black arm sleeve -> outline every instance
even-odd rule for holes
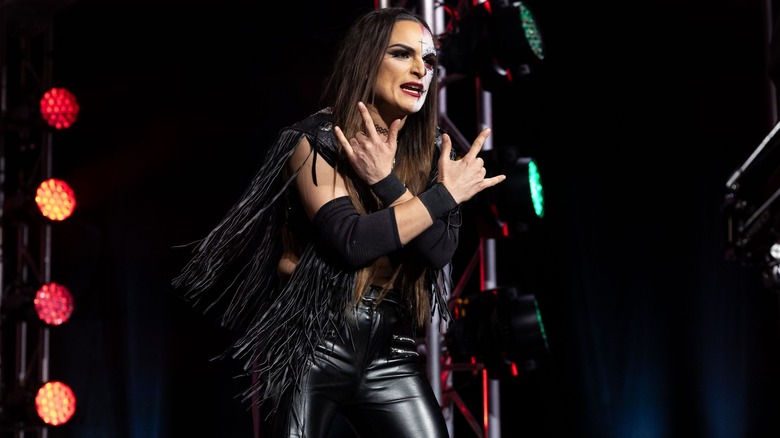
[[[427,229],[406,245],[406,248],[414,251],[431,269],[440,269],[450,262],[458,246],[459,232],[459,228],[461,223],[460,208],[455,208],[449,214],[435,220],[432,226]]]
[[[456,202],[444,185],[440,183],[436,183],[435,185],[417,196],[426,208],[434,221],[446,215],[459,205]]]
[[[334,248],[348,268],[355,269],[365,267],[381,256],[385,255],[402,248],[398,232],[397,225],[393,208],[386,208],[370,214],[362,215],[358,212],[347,196],[342,196],[329,201],[318,210],[313,219],[313,223],[325,240]]]

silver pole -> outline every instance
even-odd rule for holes
[[[500,428],[500,385],[498,380],[489,378],[488,387],[488,415],[487,438],[497,438],[501,437]],[[484,281],[483,290],[489,290],[497,287],[496,256],[496,240],[491,238],[483,238]],[[476,83],[478,114],[480,118],[478,122],[479,130],[492,127],[492,97],[491,93],[483,89],[478,77]],[[488,151],[493,149],[493,135],[486,139],[482,149]]]
[[[772,0],[765,0],[764,5],[765,37],[766,35],[765,43],[766,51],[765,49],[766,59],[766,65],[769,65],[770,47],[773,37],[774,15],[772,5]],[[769,93],[769,108],[772,126],[776,124],[778,120],[777,97],[777,92],[776,87],[771,78],[767,78],[767,85]]]
[[[427,335],[427,356],[426,354],[428,376],[435,395],[440,405],[444,406],[441,378],[441,337],[442,323],[441,316],[437,310],[429,327]],[[430,26],[433,34],[438,35],[439,28],[437,19],[435,17],[435,5],[433,0],[426,0],[420,3],[420,14],[423,18]],[[449,296],[450,291],[446,291],[446,296]],[[446,269],[451,268],[447,265]]]
[[[41,264],[42,282],[47,285],[51,280],[51,254],[52,226],[46,222],[41,229]],[[44,47],[43,86],[47,89],[53,85],[53,65],[52,56],[54,43],[53,28],[53,22],[49,21],[46,29]],[[42,181],[52,177],[53,173],[53,134],[48,130],[44,130],[42,142]],[[42,331],[40,365],[40,383],[46,383],[49,378],[50,349],[49,336],[49,326],[43,326]]]

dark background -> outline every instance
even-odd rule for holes
[[[635,5],[630,2],[589,4],[566,0],[531,3],[543,30],[546,58],[530,75],[492,93],[493,139],[496,148],[513,145],[538,160],[543,176],[547,210],[544,223],[527,234],[497,241],[497,283],[520,284],[538,296],[552,353],[544,368],[501,383],[502,436],[663,437],[751,437],[779,435],[777,292],[761,286],[756,270],[724,257],[725,236],[722,211],[727,179],[774,126],[774,94],[767,67],[771,4],[753,0],[690,1]],[[226,346],[227,334],[175,298],[169,286],[187,251],[174,248],[203,236],[242,192],[279,128],[318,110],[318,92],[336,43],[354,17],[374,6],[370,1],[274,3],[234,0],[210,3],[65,1],[4,2],[7,35],[34,35],[50,23],[53,30],[53,85],[69,88],[77,97],[82,110],[73,128],[53,133],[53,173],[74,187],[79,205],[71,218],[53,227],[52,277],[71,289],[77,307],[70,322],[52,330],[50,377],[68,382],[79,399],[73,420],[49,432],[52,437],[112,437],[251,436],[251,418],[236,396],[247,382],[235,378],[241,364],[210,360]],[[478,119],[473,77],[447,85],[449,115],[468,140],[475,137]],[[458,275],[476,249],[479,202],[466,209],[472,219],[462,230],[463,245],[454,263]],[[480,420],[479,378],[458,374],[456,388]],[[458,412],[456,436],[473,436]],[[9,176],[20,165],[8,159]]]

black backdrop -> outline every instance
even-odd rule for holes
[[[493,94],[494,144],[517,144],[542,165],[548,209],[545,223],[533,237],[498,241],[498,279],[501,284],[522,283],[536,290],[554,353],[543,372],[502,383],[502,431],[504,436],[721,437],[776,435],[778,334],[776,295],[760,286],[755,273],[723,258],[722,204],[726,179],[759,143],[774,123],[766,67],[766,3],[723,0],[637,6],[559,2],[536,4],[548,51],[545,66],[515,86]],[[250,436],[250,417],[235,396],[245,382],[234,379],[239,364],[209,360],[225,347],[226,334],[173,298],[169,284],[183,256],[171,248],[202,236],[241,192],[279,127],[317,110],[318,88],[336,41],[353,17],[374,5],[370,2],[302,2],[278,4],[272,12],[264,2],[232,0],[205,6],[187,2],[103,2],[83,0],[62,4],[54,16],[54,83],[76,93],[83,111],[73,129],[55,134],[54,174],[72,183],[80,202],[75,216],[54,230],[53,276],[72,287],[77,308],[72,321],[53,332],[51,375],[71,383],[80,401],[74,419],[50,435],[115,437]],[[476,120],[473,81],[466,80],[450,85],[448,113],[467,138],[474,138]],[[479,381],[459,376],[459,389],[479,419]],[[464,244],[454,266],[461,269],[474,250],[477,236],[464,228]],[[457,437],[472,435],[457,413]]]

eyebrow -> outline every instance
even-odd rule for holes
[[[396,43],[388,46],[388,49],[398,47],[404,48],[404,49],[412,51],[418,51],[411,46],[404,43]]]
[[[402,48],[409,51],[417,53],[418,52],[420,52],[412,46],[408,45],[404,43],[393,43],[395,44],[390,44],[387,48],[388,50],[394,48]],[[423,58],[424,57],[434,55],[432,56],[437,56],[437,54],[436,50],[432,50],[432,51],[424,53],[422,53]]]

